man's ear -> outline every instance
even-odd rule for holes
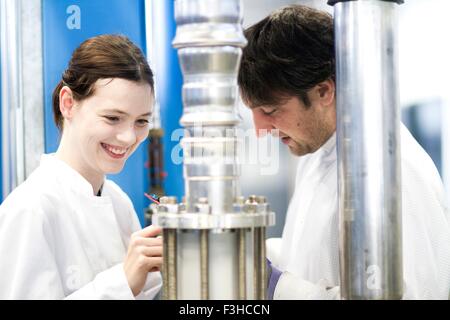
[[[335,96],[335,83],[331,78],[320,83],[315,86],[316,92],[316,97],[321,104],[325,106],[327,106],[333,103]]]
[[[60,111],[64,119],[70,119],[73,117],[75,102],[72,91],[69,87],[65,86],[63,86],[59,94],[59,105]]]

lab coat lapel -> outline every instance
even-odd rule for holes
[[[123,245],[114,213],[114,209],[110,197],[94,197],[80,203],[76,211],[77,218],[79,219],[83,227],[79,231],[82,236],[85,247],[85,251],[95,273],[99,272],[123,261],[125,251]]]
[[[44,170],[48,170],[57,175],[57,185],[60,190],[54,190],[62,193],[66,210],[63,216],[69,215],[76,234],[82,244],[82,249],[86,255],[91,266],[92,270],[95,274],[108,268],[122,261],[125,252],[114,212],[112,200],[109,195],[100,197],[94,196],[92,187],[90,183],[76,171],[64,162],[58,159],[52,154],[42,156],[41,161]]]

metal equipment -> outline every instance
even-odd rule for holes
[[[252,196],[245,198],[240,195],[239,182],[240,169],[237,152],[239,141],[236,128],[239,123],[236,107],[236,100],[238,95],[237,74],[243,47],[246,43],[241,26],[242,18],[241,2],[237,0],[176,0],[175,5],[177,32],[173,44],[177,49],[184,79],[183,92],[184,113],[180,121],[185,128],[182,142],[184,163],[185,197],[181,204],[175,197],[161,197],[159,205],[152,203],[153,224],[163,227],[164,254],[163,273],[163,295],[165,299],[265,299],[267,283],[265,255],[265,235],[266,227],[274,224],[275,217],[264,196]]]
[[[401,207],[401,197],[399,115],[399,106],[397,78],[397,23],[396,8],[403,0],[358,0],[354,1],[336,0],[329,0],[328,3],[334,5],[336,59],[337,109],[337,151],[338,161],[340,236],[340,266],[341,298],[346,299],[400,299],[403,293]]]

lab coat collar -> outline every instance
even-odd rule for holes
[[[90,198],[94,201],[101,202],[107,201],[103,195],[103,192],[101,197],[94,195],[93,188],[91,184],[79,173],[63,161],[57,158],[54,153],[50,154],[44,154],[41,156],[40,165],[49,170],[53,172],[57,172],[57,176],[62,179],[62,183],[67,184],[72,190],[72,191]],[[105,180],[103,183],[103,190],[105,186]]]
[[[321,150],[327,155],[328,155],[336,150],[336,130],[333,134],[325,143],[320,149]]]

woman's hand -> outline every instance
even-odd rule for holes
[[[126,258],[123,266],[129,286],[132,291],[134,296],[137,296],[143,289],[149,272],[159,271],[162,265],[163,260],[162,255],[163,251],[162,244],[162,237],[155,237],[160,234],[162,230],[160,228],[153,226],[149,226],[132,234]]]

